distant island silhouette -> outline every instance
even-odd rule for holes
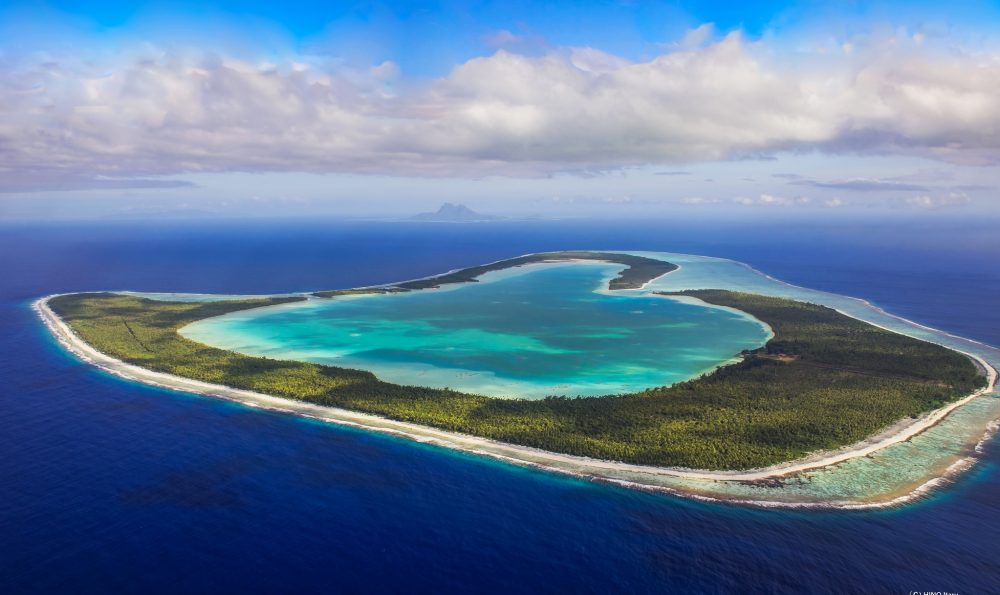
[[[495,221],[505,219],[503,217],[478,213],[462,204],[455,204],[446,202],[435,212],[427,212],[418,214],[410,217],[410,220],[418,221],[437,222],[472,222]]]

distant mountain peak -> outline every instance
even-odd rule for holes
[[[462,204],[457,204],[446,202],[435,212],[429,212],[421,213],[411,217],[411,220],[441,222],[465,222],[488,221],[497,220],[503,218],[495,216],[482,214],[472,210]]]

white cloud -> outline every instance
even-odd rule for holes
[[[702,46],[712,38],[715,33],[715,27],[713,23],[704,23],[696,28],[689,30],[678,44],[681,48],[690,49]]]
[[[733,202],[746,206],[780,207],[801,206],[806,205],[810,203],[810,199],[804,196],[788,197],[782,197],[764,193],[754,198],[750,197],[736,197]]]
[[[928,194],[924,194],[906,198],[900,202],[905,206],[926,209],[933,209],[949,207],[963,206],[972,202],[966,194],[959,192],[949,192],[945,194],[934,196]]]
[[[400,71],[398,65],[391,61],[384,61],[384,62],[370,69],[369,72],[374,80],[386,82],[390,82],[398,78],[400,74]],[[307,70],[299,65],[300,69],[296,70],[296,71],[300,72]]]
[[[150,58],[97,67],[86,57],[8,57],[0,66],[0,190],[17,186],[14,180],[37,179],[38,187],[86,184],[97,175],[121,178],[218,171],[288,171],[470,177],[487,175],[538,176],[559,172],[590,172],[641,164],[716,160],[808,148],[834,152],[897,152],[966,163],[1000,163],[1000,58],[993,55],[936,55],[921,47],[887,44],[856,47],[850,55],[814,57],[794,65],[774,65],[765,42],[749,43],[735,33],[713,44],[670,52],[638,64],[592,49],[558,50],[536,58],[503,51],[459,65],[447,76],[418,88],[402,84],[387,90],[402,77],[390,61],[362,73],[319,67],[303,58],[287,64],[257,65],[228,59],[157,53]]]
[[[695,197],[684,197],[679,201],[683,204],[693,205],[716,204],[721,202],[721,200],[717,198]]]

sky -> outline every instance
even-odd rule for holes
[[[403,216],[457,201],[486,213],[525,217],[775,217],[1000,215],[1000,2],[824,2],[763,0],[740,2],[292,2],[0,2],[0,219],[261,216]]]

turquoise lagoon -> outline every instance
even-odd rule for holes
[[[638,292],[610,292],[602,290],[622,266],[602,263],[562,263],[525,266],[486,274],[477,282],[398,294],[378,294],[321,299],[237,313],[196,322],[180,332],[189,339],[242,353],[368,370],[384,380],[400,384],[445,388],[499,397],[540,398],[551,395],[589,396],[631,392],[693,378],[733,359],[741,350],[759,347],[771,336],[768,327],[745,313]]]

